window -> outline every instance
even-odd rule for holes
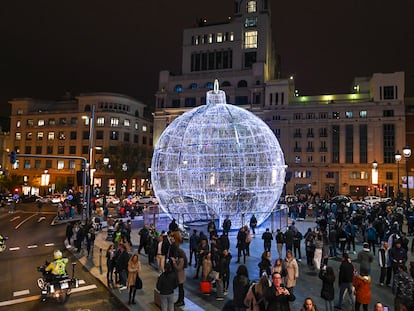
[[[297,178],[311,178],[311,171],[302,170],[298,170],[294,172],[294,177]]]
[[[88,140],[90,135],[89,136],[89,131],[83,131],[82,134],[82,139],[84,140]]]
[[[67,123],[67,122],[66,118],[60,118],[59,120],[59,124],[62,125],[66,125]]]
[[[383,89],[383,99],[395,99],[394,92],[394,87],[392,86],[384,86]]]
[[[383,110],[383,117],[393,117],[394,115],[394,110]]]
[[[142,128],[142,132],[147,132],[147,125],[143,125]]]
[[[37,160],[36,158],[35,162],[35,166],[34,164],[35,169],[40,169],[41,167],[41,160]]]
[[[221,43],[223,40],[223,34],[221,33],[217,33],[216,37],[216,41],[217,43]]]
[[[139,123],[135,123],[134,125],[134,129],[137,130],[139,129]]]
[[[300,120],[301,118],[301,113],[295,113],[294,116],[294,120]]]
[[[110,137],[109,135],[110,140],[118,140],[119,138],[119,133],[116,131],[112,131],[109,133]]]
[[[129,127],[130,125],[130,120],[129,119],[125,119],[124,122],[124,127]]]
[[[64,154],[64,148],[65,150],[64,146],[58,146],[58,154]]]
[[[39,119],[38,122],[37,126],[41,127],[45,125],[45,120],[43,119]]]
[[[315,119],[315,113],[307,113],[306,115],[306,119]]]
[[[27,122],[27,126],[30,127],[34,126],[34,122],[33,119],[28,119]]]
[[[183,90],[183,88],[181,84],[179,84],[175,86],[174,91],[178,93],[181,93]]]
[[[245,25],[244,23],[245,28],[254,27],[258,26],[257,25],[257,16],[253,16],[251,17],[247,17],[245,20]]]
[[[16,132],[15,135],[15,140],[21,140],[21,132]]]
[[[335,119],[340,119],[340,112],[332,112],[332,118]]]
[[[185,98],[185,107],[195,107],[196,105],[196,98],[192,97],[190,98]]]
[[[134,143],[138,143],[139,141],[139,136],[135,134],[134,137]]]
[[[21,122],[19,119],[16,123],[16,127],[19,128],[21,127]]]
[[[354,147],[354,140],[353,125],[346,125],[345,128],[345,163],[353,163],[354,157],[353,159]]]
[[[53,146],[47,146],[47,154],[53,154]]]
[[[76,140],[77,138],[77,132],[75,131],[71,131],[70,134],[70,140]]]
[[[31,154],[31,146],[25,146],[25,154]]]
[[[23,109],[18,109],[17,111],[17,115],[22,115],[23,113]]]
[[[111,127],[115,127],[119,126],[119,118],[111,118],[110,121],[110,125]]]
[[[48,140],[51,141],[55,139],[55,133],[53,132],[48,132]]]
[[[98,140],[102,140],[104,137],[104,132],[100,130],[101,131],[96,131],[96,139]]]
[[[246,31],[244,37],[244,48],[246,49],[255,48],[259,47],[257,45],[257,41],[258,33],[256,30],[252,30],[250,31]]]
[[[359,112],[359,117],[362,118],[367,118],[367,111],[364,110]]]
[[[321,155],[320,158],[320,162],[322,163],[326,163],[326,155]]]
[[[257,11],[257,5],[256,1],[248,1],[247,4],[247,8],[246,6],[247,13],[253,13]]]
[[[38,132],[37,135],[36,139],[39,141],[42,141],[44,136],[44,133],[42,132]]]
[[[30,169],[31,168],[30,161],[31,160],[24,160],[24,169]]]
[[[82,148],[82,154],[88,154],[89,151],[89,147],[87,145],[83,145]]]
[[[69,154],[76,154],[76,146],[72,145],[70,146],[69,147]]]
[[[78,121],[77,117],[71,117],[70,122],[71,125],[76,125],[77,123],[77,119]]]
[[[319,119],[328,119],[328,113],[326,112],[320,112],[319,115]]]
[[[51,126],[55,125],[55,119],[53,118],[49,118],[48,121],[48,125],[53,125]]]
[[[31,132],[27,132],[29,133],[26,133],[26,140],[31,141],[32,140],[32,136],[33,136]]]
[[[313,128],[308,128],[307,131],[307,137],[310,138],[314,137]]]
[[[59,132],[59,137],[58,135],[59,140],[65,140],[66,138],[65,133],[63,132]]]
[[[345,117],[348,118],[352,118],[353,116],[353,115],[352,111],[346,111],[345,113]]]
[[[301,129],[300,128],[296,128],[294,134],[294,138],[300,138],[301,136]]]
[[[76,169],[76,164],[75,160],[69,160],[69,169],[74,170],[72,169]]]
[[[256,61],[257,56],[257,52],[253,51],[254,52],[246,52],[244,55],[245,60],[244,62],[244,66],[247,68],[251,68]]]
[[[143,136],[142,139],[142,144],[145,145],[147,144],[147,137]]]
[[[335,177],[335,172],[326,172],[326,173],[325,177],[329,179],[331,179]]]
[[[325,137],[329,136],[327,134],[327,128],[320,128],[319,131],[319,137]]]
[[[105,124],[105,118],[103,117],[98,117],[96,122],[97,126],[104,126]]]
[[[124,142],[130,142],[130,133],[124,133]]]
[[[52,168],[52,160],[46,160],[45,163],[45,168],[48,169]]]
[[[57,169],[60,170],[64,169],[64,160],[58,160],[57,163]]]
[[[39,154],[37,155],[42,154],[42,146],[36,146],[36,154]]]

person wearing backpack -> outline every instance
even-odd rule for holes
[[[406,305],[408,303],[413,301],[414,297],[414,281],[410,274],[407,271],[407,267],[404,265],[398,265],[398,271],[394,277],[394,285],[393,285],[395,297],[394,300],[394,311],[401,311],[400,304]]]

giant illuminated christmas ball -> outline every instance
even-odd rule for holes
[[[275,209],[285,181],[285,165],[283,153],[277,139],[270,129],[263,121],[247,110],[226,103],[225,92],[218,89],[217,80],[213,90],[207,92],[207,104],[193,109],[176,118],[164,131],[155,147],[151,168],[151,172],[154,192],[159,199],[161,209],[171,217],[183,217],[185,222],[212,218],[220,219],[220,226],[226,215],[230,216],[234,229],[242,225],[242,214],[247,222],[254,213],[260,225],[269,215]]]

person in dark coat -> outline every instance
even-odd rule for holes
[[[236,275],[233,279],[233,292],[234,310],[237,311],[243,311],[247,308],[244,304],[244,300],[246,296],[250,286],[250,281],[249,279],[247,267],[244,265],[240,265],[236,271]]]
[[[144,248],[145,253],[147,253],[147,244],[149,241],[148,236],[149,238],[150,231],[149,233],[148,225],[144,225],[144,227],[139,231],[140,241],[138,250],[138,254],[140,254],[142,249]]]
[[[124,244],[119,244],[118,247],[120,251],[116,261],[116,268],[119,274],[120,280],[121,286],[122,284],[121,290],[126,289],[126,285],[128,273],[128,264],[130,257]]]
[[[190,244],[189,247],[190,252],[189,263],[190,267],[192,264],[192,260],[194,254],[194,260],[195,262],[194,267],[197,267],[197,252],[200,241],[200,237],[201,236],[197,235],[197,231],[198,230],[194,229],[192,235],[190,236],[189,243]]]
[[[334,271],[331,266],[326,267],[324,266],[320,271],[319,273],[319,277],[322,281],[321,297],[325,300],[325,310],[328,311],[334,311],[334,303],[333,305],[334,297],[334,288],[335,276]]]
[[[237,238],[237,246],[236,246],[238,249],[238,259],[236,262],[236,263],[240,263],[240,258],[243,253],[244,264],[246,261],[246,233],[244,227],[241,227],[238,233]]]
[[[345,290],[347,290],[349,297],[351,301],[351,305],[354,306],[354,299],[353,294],[352,285],[354,274],[355,269],[347,253],[344,253],[343,256],[342,262],[339,269],[338,284],[339,282],[339,299],[337,308],[341,310],[341,307]]]
[[[295,300],[296,298],[293,293],[289,292],[289,290],[282,285],[282,277],[280,273],[276,272],[272,274],[272,286],[267,289],[265,293],[265,298],[268,303],[267,311],[290,311],[290,302]]]
[[[271,246],[273,238],[273,236],[269,229],[270,228],[266,228],[266,231],[262,234],[262,238],[264,242],[264,251],[271,251]]]
[[[270,257],[270,252],[268,251],[266,251],[262,253],[261,260],[258,265],[259,269],[259,278],[261,277],[264,272],[268,276],[272,275],[271,274],[271,270],[272,264]]]
[[[174,310],[174,291],[178,286],[178,278],[176,273],[173,269],[172,265],[168,261],[164,267],[164,271],[159,277],[157,281],[156,287],[160,293],[161,307],[161,311]]]

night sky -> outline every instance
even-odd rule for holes
[[[221,22],[233,14],[233,0],[212,0],[208,1],[190,0],[123,0],[119,1],[93,0],[58,1],[54,0],[24,1],[3,1],[0,11],[0,105],[6,108],[7,101],[15,97],[28,97],[44,99],[60,99],[68,90],[74,95],[89,92],[114,92],[129,95],[149,105],[153,103],[160,69],[179,73],[181,66],[182,29],[195,26],[197,19],[204,17],[210,22]],[[284,77],[295,74],[297,87],[301,95],[307,95],[348,92],[354,76],[368,76],[375,72],[406,71],[406,95],[414,97],[414,0],[349,0],[345,1],[317,0],[313,1],[271,1],[273,13],[273,31],[276,49],[282,60],[282,73]],[[8,109],[1,109],[0,115],[6,114]]]

